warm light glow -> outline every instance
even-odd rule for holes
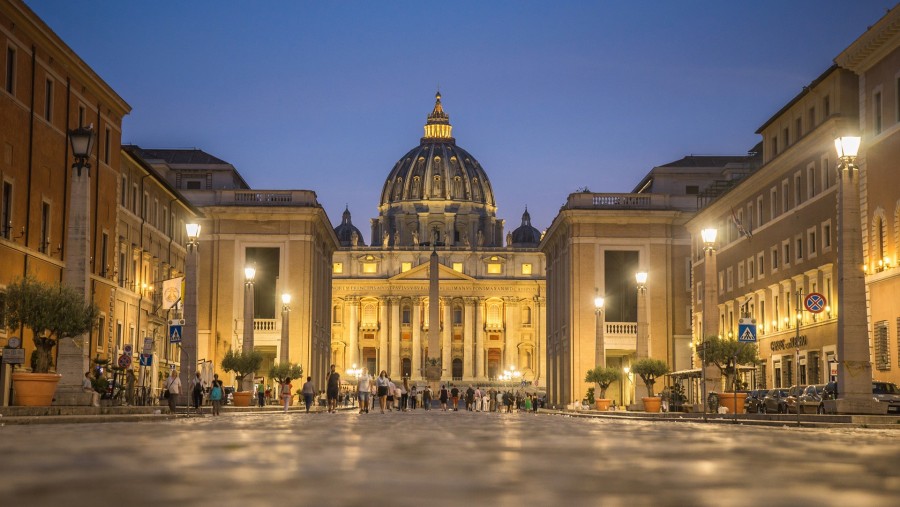
[[[254,267],[250,266],[249,266],[244,269],[245,277],[247,281],[252,282],[254,279],[256,271]]]
[[[200,231],[201,227],[200,224],[193,223],[185,224],[186,232],[189,241],[194,242],[199,236]]]
[[[648,274],[647,272],[636,272],[635,277],[637,284],[642,286],[647,282]]]
[[[701,230],[701,236],[705,244],[711,245],[715,243],[717,235],[717,229],[713,228],[708,228]]]
[[[595,297],[594,302],[595,308],[600,311],[603,307],[604,303],[604,299],[605,298],[597,296],[599,297]]]
[[[852,159],[856,158],[860,146],[861,138],[854,136],[846,136],[835,139],[835,147],[839,158],[843,160],[846,159]]]
[[[290,304],[291,300],[291,295],[287,293],[283,293],[281,297],[283,304],[287,305]]]
[[[627,366],[623,368],[623,372],[627,375],[630,373],[630,367]]]
[[[93,125],[86,127],[82,127],[69,131],[69,138],[71,143],[73,154],[76,158],[86,158],[90,155],[93,139]]]

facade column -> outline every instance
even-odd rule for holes
[[[400,372],[399,364],[400,334],[400,319],[401,305],[400,298],[392,298],[392,307],[391,311],[392,315],[390,333],[390,343],[389,350],[390,360],[388,363],[388,375],[393,379],[398,379]]]
[[[422,353],[421,342],[422,327],[421,322],[423,299],[417,296],[413,301],[412,334],[411,368],[410,379],[415,380],[422,379],[422,361],[421,357]]]
[[[534,297],[537,317],[535,320],[536,338],[535,368],[535,376],[534,385],[538,386],[542,385],[547,386],[546,379],[546,363],[545,356],[548,352],[540,348],[542,343],[547,343],[547,336],[545,323],[546,321],[546,298],[541,296]]]
[[[451,302],[450,298],[445,297],[439,301],[435,301],[434,304],[440,304],[441,301],[444,305],[443,317],[444,325],[442,331],[442,347],[441,354],[444,373],[444,378],[448,379],[452,379],[452,343]],[[441,323],[431,323],[429,324],[439,326]]]
[[[485,360],[484,329],[484,298],[473,298],[474,307],[475,345],[475,372],[476,378],[483,380],[486,378]]]
[[[463,318],[464,328],[463,344],[464,362],[464,379],[472,379],[473,375],[473,364],[476,360],[477,354],[473,348],[473,334],[474,328],[473,317],[475,300],[472,298],[464,298],[464,314]]]
[[[345,359],[344,368],[348,368],[348,362],[350,367],[355,363],[359,368],[359,297],[351,296],[346,298],[347,303],[349,306],[349,318],[348,349]]]
[[[518,371],[520,368],[518,354],[519,330],[517,309],[518,311],[518,298],[512,297],[506,297],[504,300],[505,319],[503,324],[504,334],[504,363],[500,368],[507,369],[514,366]]]

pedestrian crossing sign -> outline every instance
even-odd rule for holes
[[[755,319],[743,318],[739,320],[738,335],[738,342],[748,342],[752,343],[757,341],[757,329]]]
[[[169,343],[181,343],[182,339],[182,333],[183,327],[180,325],[169,325]]]

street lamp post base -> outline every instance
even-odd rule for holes
[[[869,415],[887,415],[888,404],[869,399],[852,399],[845,398],[832,401],[834,404],[834,413],[842,415],[850,414]]]

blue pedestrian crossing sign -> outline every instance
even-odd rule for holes
[[[738,342],[757,342],[757,328],[755,319],[746,318],[742,318],[739,320],[738,333]]]
[[[169,321],[168,333],[169,339],[169,343],[181,343],[182,339],[183,331],[184,319],[174,319]]]

